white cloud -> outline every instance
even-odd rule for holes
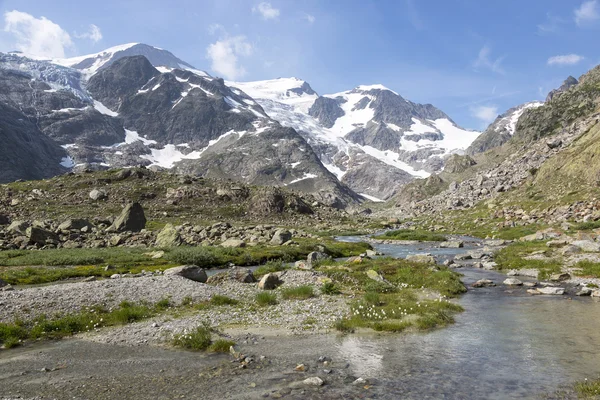
[[[94,24],[90,24],[88,32],[79,35],[75,33],[75,37],[81,39],[88,39],[95,43],[99,42],[103,37],[100,28]]]
[[[478,58],[474,61],[473,66],[476,68],[485,68],[489,69],[494,72],[500,74],[505,74],[505,72],[501,66],[504,57],[499,57],[494,60],[490,57],[491,53],[491,49],[486,45],[479,50]]]
[[[303,17],[306,20],[311,24],[313,24],[316,20],[315,16],[311,15],[312,14],[305,13]]]
[[[226,33],[225,29],[222,25],[217,23],[212,23],[214,24],[210,24],[207,29],[209,34],[212,35],[214,35],[218,33]]]
[[[471,115],[478,119],[487,126],[497,118],[498,114],[498,108],[495,106],[476,106],[476,107],[470,107]]]
[[[546,16],[546,21],[542,23],[537,25],[537,31],[538,35],[544,35],[548,34],[557,33],[561,29],[561,25],[568,22],[562,18],[553,15],[548,12]]]
[[[277,19],[278,18],[280,14],[280,10],[272,7],[272,5],[268,2],[262,2],[252,8],[252,11],[260,13],[265,20],[273,19]]]
[[[551,57],[547,60],[547,64],[551,66],[553,65],[557,65],[561,66],[566,65],[574,65],[585,59],[584,57],[576,54],[569,54],[567,55],[559,55]]]
[[[578,26],[588,26],[596,21],[600,18],[600,14],[598,10],[598,0],[590,0],[582,3],[580,7],[574,10],[574,17],[575,21]]]
[[[212,62],[211,67],[214,72],[230,80],[235,80],[245,75],[247,70],[241,65],[239,65],[239,57],[247,56],[251,55],[253,51],[253,46],[247,40],[245,36],[236,36],[234,37],[229,37],[219,40],[214,43],[209,45],[207,49],[207,56]]]
[[[57,58],[61,58],[65,57],[65,49],[74,46],[69,34],[58,25],[43,16],[38,19],[27,13],[14,10],[4,13],[4,20],[5,22],[4,31],[14,35],[16,48],[25,53],[41,57]]]

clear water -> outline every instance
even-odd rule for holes
[[[457,315],[455,325],[432,332],[410,335],[375,335],[359,336],[353,335],[337,338],[334,345],[340,356],[349,360],[355,375],[378,378],[376,389],[380,398],[425,399],[429,398],[460,399],[501,399],[536,398],[542,393],[552,392],[563,385],[587,378],[598,378],[600,374],[600,302],[590,298],[579,298],[568,296],[530,296],[522,289],[509,290],[501,284],[496,287],[470,290],[457,301],[465,308],[465,312]],[[501,283],[505,276],[492,271],[464,268],[459,271],[464,274],[463,281],[468,285],[476,280],[486,278]],[[376,245],[377,249],[393,256],[401,256],[411,252],[423,252],[422,246]],[[466,249],[443,249],[446,255],[461,253]],[[436,253],[431,248],[425,252]]]

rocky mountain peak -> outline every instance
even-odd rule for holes
[[[467,154],[472,155],[484,152],[492,148],[500,146],[508,141],[515,134],[517,127],[517,123],[526,110],[541,107],[545,103],[537,101],[533,101],[511,108],[504,113],[498,116],[494,122],[490,124],[486,130],[478,137],[473,142],[466,151]]]
[[[66,66],[81,71],[85,76],[90,76],[103,69],[108,67],[118,60],[122,58],[134,56],[143,56],[154,66],[160,66],[168,68],[188,69],[195,70],[193,66],[186,62],[178,58],[169,51],[145,44],[139,43],[130,43],[110,48],[98,53],[77,57],[64,59],[52,60],[55,64]],[[207,76],[209,75],[202,71],[198,71]]]
[[[563,93],[579,83],[577,79],[572,76],[569,76],[558,89],[552,89],[547,96],[545,101],[547,102],[551,101],[554,97]]]

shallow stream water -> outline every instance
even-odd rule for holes
[[[456,324],[435,331],[416,334],[330,334],[295,336],[279,335],[262,337],[254,346],[241,345],[241,351],[267,356],[267,363],[262,368],[207,381],[198,377],[199,371],[218,368],[221,362],[231,364],[229,355],[206,355],[149,346],[131,347],[103,344],[77,339],[31,346],[0,353],[0,394],[23,395],[27,398],[42,394],[45,398],[112,399],[156,398],[245,399],[261,398],[289,384],[289,379],[304,379],[304,375],[292,376],[294,367],[301,362],[314,364],[319,356],[326,355],[334,360],[332,375],[322,376],[329,383],[318,390],[283,397],[293,399],[375,398],[383,399],[535,399],[577,381],[600,377],[600,303],[596,299],[571,296],[533,296],[526,294],[525,288],[508,288],[502,285],[505,276],[497,272],[465,267],[459,269],[469,290],[457,300],[466,310],[456,316]],[[390,256],[403,257],[412,253],[431,253],[442,259],[480,247],[480,241],[464,237],[466,244],[464,249],[440,249],[423,243],[411,245],[375,244],[377,250]],[[336,376],[347,375],[369,379],[373,385],[368,389],[341,382]],[[498,283],[496,287],[472,289],[470,284],[484,277]],[[41,367],[60,367],[51,373],[40,372]],[[199,391],[212,383],[211,393]],[[307,376],[320,373],[312,368]],[[357,237],[339,240],[363,240]]]
[[[335,347],[340,354],[349,360],[357,375],[375,377],[381,381],[382,397],[391,399],[400,398],[490,399],[531,398],[545,392],[552,392],[562,385],[587,378],[598,378],[600,374],[600,302],[590,298],[578,298],[574,296],[532,296],[527,294],[524,288],[510,289],[500,284],[506,277],[498,272],[469,268],[458,269],[464,275],[463,281],[470,289],[458,301],[466,311],[456,316],[456,323],[446,328],[423,334],[390,336],[349,336],[337,338]],[[395,245],[383,244],[374,246],[387,255],[401,257],[414,252],[426,252],[448,256],[464,252],[469,249],[428,249],[422,245]],[[488,288],[472,289],[469,284],[484,278],[493,280],[499,286]]]

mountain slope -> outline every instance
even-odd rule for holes
[[[324,165],[342,181],[355,191],[364,194],[369,198],[389,198],[404,184],[417,177],[425,177],[442,168],[444,158],[455,152],[462,152],[479,133],[460,129],[441,111],[430,105],[422,105],[410,102],[381,85],[360,86],[352,90],[331,95],[318,96],[307,82],[294,78],[281,78],[275,80],[252,82],[234,82],[228,83],[250,94],[263,108],[268,115],[285,126],[293,127],[305,138],[319,156]]]
[[[397,197],[395,214],[406,215],[438,213],[443,210],[474,208],[482,200],[494,199],[488,201],[489,208],[494,211],[500,203],[504,209],[522,210],[516,216],[520,223],[530,223],[538,219],[555,222],[579,217],[566,211],[572,205],[600,195],[600,165],[598,161],[600,133],[600,65],[583,75],[578,83],[554,92],[549,101],[540,106],[527,108],[517,122],[514,134],[505,144],[476,155],[478,164],[466,170],[464,174],[453,182],[446,179],[436,183],[433,195],[421,198],[411,203],[409,193]],[[419,180],[415,193],[420,193],[427,183]],[[528,210],[527,220],[518,217],[524,216],[523,209]],[[494,218],[502,218],[503,214],[498,212]]]
[[[66,172],[71,165],[71,161],[63,149],[53,141],[45,136],[25,115],[16,109],[0,102],[0,160],[0,183],[5,183],[21,179],[27,180],[48,178]]]
[[[484,152],[492,148],[500,146],[508,141],[514,135],[518,121],[527,109],[541,107],[544,103],[536,101],[523,104],[512,108],[508,110],[503,114],[497,117],[495,121],[479,136],[473,142],[466,150],[467,154],[472,155]]]
[[[142,165],[173,169],[185,173],[194,173],[198,175],[226,177],[250,183],[291,187],[314,192],[325,203],[339,207],[358,200],[358,196],[338,181],[321,163],[311,148],[295,130],[282,128],[280,124],[270,119],[256,102],[240,90],[228,87],[223,81],[191,68],[185,69],[153,65],[144,55],[124,56],[130,50],[138,52],[152,47],[135,45],[122,46],[76,62],[81,71],[40,60],[32,60],[13,54],[4,57],[7,61],[0,65],[0,101],[15,106],[20,105],[27,117],[35,122],[39,129],[69,153],[69,165],[77,169],[98,169]],[[169,59],[154,57],[157,63],[166,63]],[[56,71],[51,77],[44,74],[45,69]]]
[[[154,66],[161,66],[170,68],[189,69],[204,75],[209,76],[205,72],[196,70],[193,66],[178,58],[168,51],[141,43],[131,43],[110,48],[98,53],[71,58],[51,60],[53,63],[75,69],[80,71],[86,76],[91,76],[103,68],[109,67],[113,63],[121,58],[133,56],[143,56],[149,60]]]

